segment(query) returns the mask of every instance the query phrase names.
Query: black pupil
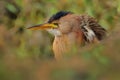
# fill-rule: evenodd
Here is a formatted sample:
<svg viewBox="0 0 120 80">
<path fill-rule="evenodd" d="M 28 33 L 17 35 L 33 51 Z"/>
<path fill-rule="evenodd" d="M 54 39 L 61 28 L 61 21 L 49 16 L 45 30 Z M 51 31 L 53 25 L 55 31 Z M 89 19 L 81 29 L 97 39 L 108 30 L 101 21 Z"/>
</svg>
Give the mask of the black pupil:
<svg viewBox="0 0 120 80">
<path fill-rule="evenodd" d="M 58 25 L 58 23 L 53 23 L 54 25 Z"/>
</svg>

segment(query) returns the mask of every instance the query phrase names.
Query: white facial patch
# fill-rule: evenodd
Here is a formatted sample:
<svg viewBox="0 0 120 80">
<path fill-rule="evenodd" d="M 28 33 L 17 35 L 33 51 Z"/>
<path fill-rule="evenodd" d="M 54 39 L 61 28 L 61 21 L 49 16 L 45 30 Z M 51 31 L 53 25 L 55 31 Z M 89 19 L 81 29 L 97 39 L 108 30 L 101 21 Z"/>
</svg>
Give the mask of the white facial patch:
<svg viewBox="0 0 120 80">
<path fill-rule="evenodd" d="M 47 31 L 56 36 L 61 36 L 62 33 L 58 30 L 56 29 L 48 29 Z"/>
</svg>

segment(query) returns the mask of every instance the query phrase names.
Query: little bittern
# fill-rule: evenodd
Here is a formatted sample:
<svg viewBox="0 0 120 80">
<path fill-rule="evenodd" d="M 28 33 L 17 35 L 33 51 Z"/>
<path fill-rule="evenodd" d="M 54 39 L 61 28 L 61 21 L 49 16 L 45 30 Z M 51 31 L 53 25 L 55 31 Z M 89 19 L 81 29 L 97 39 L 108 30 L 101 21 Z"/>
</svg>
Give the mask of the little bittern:
<svg viewBox="0 0 120 80">
<path fill-rule="evenodd" d="M 100 26 L 96 20 L 94 18 L 87 15 L 78 15 L 71 12 L 70 12 L 61 11 L 57 13 L 51 17 L 50 18 L 47 23 L 36 25 L 28 28 L 28 29 L 35 30 L 42 30 L 42 29 L 46 30 L 55 35 L 55 38 L 53 44 L 53 48 L 54 54 L 56 59 L 58 59 L 62 58 L 63 54 L 68 53 L 72 50 L 73 46 L 77 46 L 78 47 L 83 46 L 90 43 L 94 43 L 98 42 L 103 39 L 106 34 L 106 30 Z"/>
</svg>

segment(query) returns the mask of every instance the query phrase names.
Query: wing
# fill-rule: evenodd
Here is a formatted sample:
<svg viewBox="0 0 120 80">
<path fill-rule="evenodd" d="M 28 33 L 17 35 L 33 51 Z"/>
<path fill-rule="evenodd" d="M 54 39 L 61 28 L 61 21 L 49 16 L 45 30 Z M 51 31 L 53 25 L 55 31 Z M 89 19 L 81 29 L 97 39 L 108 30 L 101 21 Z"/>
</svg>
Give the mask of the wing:
<svg viewBox="0 0 120 80">
<path fill-rule="evenodd" d="M 93 42 L 93 41 L 96 37 L 98 41 L 99 39 L 99 41 L 103 39 L 106 35 L 106 30 L 98 24 L 98 23 L 94 18 L 87 15 L 84 15 L 80 16 L 80 27 L 84 35 L 85 41 L 91 43 L 89 42 Z"/>
</svg>

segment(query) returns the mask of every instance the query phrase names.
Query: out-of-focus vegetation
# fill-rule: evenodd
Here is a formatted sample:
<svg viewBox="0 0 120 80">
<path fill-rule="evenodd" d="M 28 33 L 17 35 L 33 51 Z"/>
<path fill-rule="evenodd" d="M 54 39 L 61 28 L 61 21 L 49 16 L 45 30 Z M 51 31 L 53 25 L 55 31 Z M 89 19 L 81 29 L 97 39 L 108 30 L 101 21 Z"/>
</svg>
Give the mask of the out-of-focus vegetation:
<svg viewBox="0 0 120 80">
<path fill-rule="evenodd" d="M 120 0 L 0 0 L 0 80 L 120 80 L 120 36 L 119 38 L 120 32 Z M 71 54 L 70 58 L 68 60 L 68 58 L 64 60 L 56 62 L 53 57 L 54 56 L 52 50 L 52 48 L 53 36 L 45 31 L 35 31 L 33 32 L 26 29 L 28 27 L 35 24 L 39 24 L 46 21 L 49 17 L 55 13 L 60 10 L 71 11 L 78 14 L 83 14 L 85 13 L 90 15 L 96 18 L 102 26 L 108 30 L 108 37 L 100 43 L 95 45 L 89 45 L 81 49 L 79 53 L 75 54 Z"/>
</svg>

